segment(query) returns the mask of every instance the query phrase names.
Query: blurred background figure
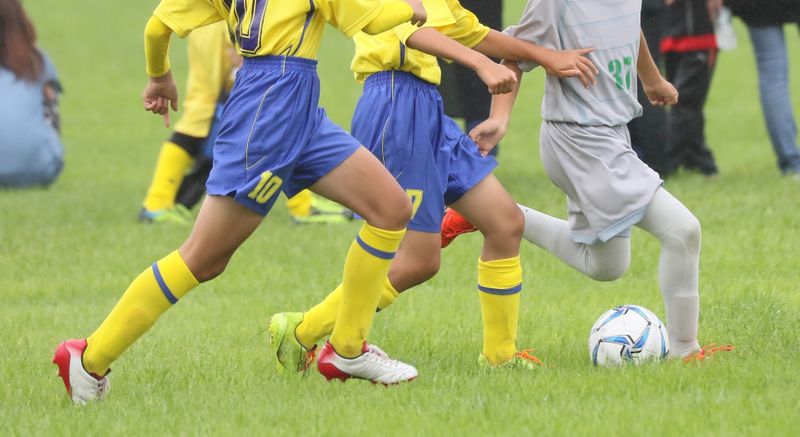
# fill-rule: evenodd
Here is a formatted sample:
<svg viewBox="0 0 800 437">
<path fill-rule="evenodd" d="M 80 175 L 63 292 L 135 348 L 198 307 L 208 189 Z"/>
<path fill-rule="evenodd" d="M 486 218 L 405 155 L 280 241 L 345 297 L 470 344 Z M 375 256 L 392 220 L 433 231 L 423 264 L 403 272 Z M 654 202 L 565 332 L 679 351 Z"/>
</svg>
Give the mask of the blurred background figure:
<svg viewBox="0 0 800 437">
<path fill-rule="evenodd" d="M 706 143 L 704 109 L 718 53 L 713 23 L 722 6 L 722 0 L 664 0 L 667 7 L 665 12 L 664 33 L 660 46 L 664 56 L 667 80 L 675 86 L 679 93 L 679 103 L 672 107 L 670 113 L 670 134 L 668 150 L 669 162 L 663 170 L 658 172 L 664 177 L 682 167 L 710 176 L 718 174 L 718 169 L 712 151 Z"/>
<path fill-rule="evenodd" d="M 641 117 L 633 119 L 628 125 L 631 137 L 631 142 L 639 157 L 643 161 L 654 170 L 659 173 L 662 178 L 666 178 L 672 171 L 668 154 L 668 143 L 669 127 L 667 110 L 663 107 L 656 107 L 650 104 L 639 80 L 638 89 L 638 100 L 644 110 Z M 643 0 L 642 4 L 641 21 L 642 30 L 654 61 L 659 68 L 663 70 L 664 63 L 660 48 L 660 42 L 662 38 L 666 6 L 663 0 Z"/>
<path fill-rule="evenodd" d="M 797 125 L 791 101 L 789 83 L 788 58 L 783 26 L 787 23 L 800 24 L 800 0 L 726 0 L 725 2 L 747 25 L 755 54 L 758 69 L 760 98 L 763 112 L 772 146 L 777 157 L 777 164 L 782 174 L 800 179 L 800 152 L 797 146 Z"/>
<path fill-rule="evenodd" d="M 36 36 L 34 28 L 18 0 L 0 0 L 0 188 L 15 188 L 51 185 L 62 171 L 64 150 L 60 137 L 60 124 L 58 108 L 58 97 L 61 91 L 54 66 L 46 55 L 36 47 Z"/>
<path fill-rule="evenodd" d="M 205 185 L 213 164 L 213 147 L 219 126 L 218 122 L 233 84 L 235 73 L 243 60 L 236 52 L 231 42 L 226 23 L 219 22 L 195 30 L 188 37 L 188 76 L 186 92 L 182 99 L 182 114 L 170 138 L 162 144 L 151 182 L 139 213 L 139 221 L 146 223 L 156 223 L 167 222 L 188 224 L 192 222 L 191 209 L 196 206 L 205 194 Z M 294 223 L 337 223 L 350 221 L 352 213 L 334 202 L 314 195 L 307 189 L 287 201 L 287 208 Z"/>
<path fill-rule="evenodd" d="M 440 90 L 444 103 L 445 113 L 452 118 L 463 118 L 465 123 L 465 132 L 469 133 L 473 128 L 488 118 L 491 105 L 491 95 L 484 84 L 474 71 L 455 63 L 447 63 L 440 60 L 439 62 L 442 69 L 442 83 Z M 460 0 L 461 5 L 475 14 L 481 23 L 495 30 L 502 31 L 503 0 Z M 496 156 L 500 147 L 495 147 L 490 154 Z"/>
</svg>

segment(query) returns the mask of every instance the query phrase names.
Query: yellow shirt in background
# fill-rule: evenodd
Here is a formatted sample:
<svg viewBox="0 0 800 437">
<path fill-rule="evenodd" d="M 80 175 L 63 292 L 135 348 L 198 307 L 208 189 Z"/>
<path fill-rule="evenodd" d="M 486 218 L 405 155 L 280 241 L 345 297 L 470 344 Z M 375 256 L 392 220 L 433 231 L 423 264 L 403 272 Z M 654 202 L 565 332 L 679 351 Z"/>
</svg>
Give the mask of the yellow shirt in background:
<svg viewBox="0 0 800 437">
<path fill-rule="evenodd" d="M 237 49 L 244 57 L 272 55 L 285 55 L 316 59 L 326 21 L 350 38 L 381 13 L 383 7 L 380 0 L 162 0 L 153 14 L 183 38 L 196 28 L 219 21 L 224 20 L 235 37 Z"/>
<path fill-rule="evenodd" d="M 229 92 L 233 84 L 233 60 L 229 53 L 233 47 L 226 24 L 220 21 L 211 25 L 197 29 L 188 36 L 188 78 L 185 97 L 183 101 L 182 116 L 175 126 L 177 132 L 194 137 L 203 138 L 208 135 L 220 96 Z"/>
<path fill-rule="evenodd" d="M 373 36 L 360 32 L 355 35 L 356 52 L 351 67 L 358 82 L 362 82 L 370 75 L 377 72 L 391 70 L 398 70 L 410 73 L 428 82 L 438 85 L 441 81 L 441 72 L 436 57 L 404 46 L 407 40 L 418 28 L 408 22 L 385 32 Z M 468 47 L 473 47 L 482 41 L 489 32 L 489 28 L 480 23 L 474 14 L 461 6 L 458 0 L 422 0 L 428 17 L 425 27 L 433 27 L 445 35 Z"/>
</svg>

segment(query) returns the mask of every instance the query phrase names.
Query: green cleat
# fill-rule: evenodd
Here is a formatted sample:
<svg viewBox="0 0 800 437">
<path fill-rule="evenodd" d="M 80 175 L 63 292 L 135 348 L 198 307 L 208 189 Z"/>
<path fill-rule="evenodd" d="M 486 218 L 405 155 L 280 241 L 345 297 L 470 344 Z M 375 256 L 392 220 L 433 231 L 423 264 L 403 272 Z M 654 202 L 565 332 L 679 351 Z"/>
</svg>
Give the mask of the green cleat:
<svg viewBox="0 0 800 437">
<path fill-rule="evenodd" d="M 534 351 L 534 349 L 527 349 L 516 352 L 512 358 L 504 363 L 495 365 L 489 362 L 483 354 L 479 354 L 478 361 L 479 366 L 488 369 L 494 369 L 503 368 L 514 369 L 531 370 L 543 365 L 542 361 L 530 353 Z"/>
<path fill-rule="evenodd" d="M 296 328 L 303 321 L 303 313 L 297 312 L 275 313 L 271 318 L 269 324 L 270 344 L 276 359 L 276 368 L 279 374 L 288 371 L 304 374 L 314 361 L 317 347 L 315 344 L 310 351 L 304 347 L 297 339 L 294 333 Z"/>
<path fill-rule="evenodd" d="M 353 219 L 353 212 L 334 202 L 319 196 L 314 195 L 312 199 L 311 209 L 309 214 L 305 216 L 291 216 L 292 221 L 297 224 L 326 223 L 346 223 Z"/>
<path fill-rule="evenodd" d="M 138 220 L 143 223 L 164 223 L 187 224 L 191 223 L 191 212 L 181 205 L 180 207 L 174 207 L 153 211 L 142 208 L 139 213 Z"/>
</svg>

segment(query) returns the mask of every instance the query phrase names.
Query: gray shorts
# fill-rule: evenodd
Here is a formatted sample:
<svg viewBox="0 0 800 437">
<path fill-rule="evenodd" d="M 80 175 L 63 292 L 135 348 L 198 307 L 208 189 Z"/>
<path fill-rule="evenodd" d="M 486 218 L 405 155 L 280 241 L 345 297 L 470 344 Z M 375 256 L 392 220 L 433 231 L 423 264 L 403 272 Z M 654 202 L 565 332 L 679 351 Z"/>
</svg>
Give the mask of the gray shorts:
<svg viewBox="0 0 800 437">
<path fill-rule="evenodd" d="M 568 197 L 568 218 L 574 242 L 590 244 L 605 242 L 616 236 L 629 236 L 631 227 L 641 220 L 654 194 L 663 182 L 659 175 L 638 158 L 630 144 L 630 136 L 626 125 L 614 126 L 584 126 L 573 123 L 542 121 L 540 135 L 540 152 L 543 165 L 549 177 Z"/>
</svg>

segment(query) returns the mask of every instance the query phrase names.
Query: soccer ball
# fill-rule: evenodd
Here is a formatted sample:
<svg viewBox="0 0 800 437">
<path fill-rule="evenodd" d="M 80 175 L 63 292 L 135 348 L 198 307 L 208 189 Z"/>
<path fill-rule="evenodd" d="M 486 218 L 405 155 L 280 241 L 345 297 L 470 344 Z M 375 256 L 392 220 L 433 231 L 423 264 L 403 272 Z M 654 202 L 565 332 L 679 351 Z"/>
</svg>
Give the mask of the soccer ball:
<svg viewBox="0 0 800 437">
<path fill-rule="evenodd" d="M 608 367 L 631 363 L 637 365 L 650 360 L 659 360 L 667 356 L 669 349 L 669 343 L 667 333 L 663 324 L 657 316 L 646 308 L 634 305 L 623 305 L 609 310 L 600 316 L 591 328 L 588 345 L 590 358 L 595 365 Z"/>
</svg>

